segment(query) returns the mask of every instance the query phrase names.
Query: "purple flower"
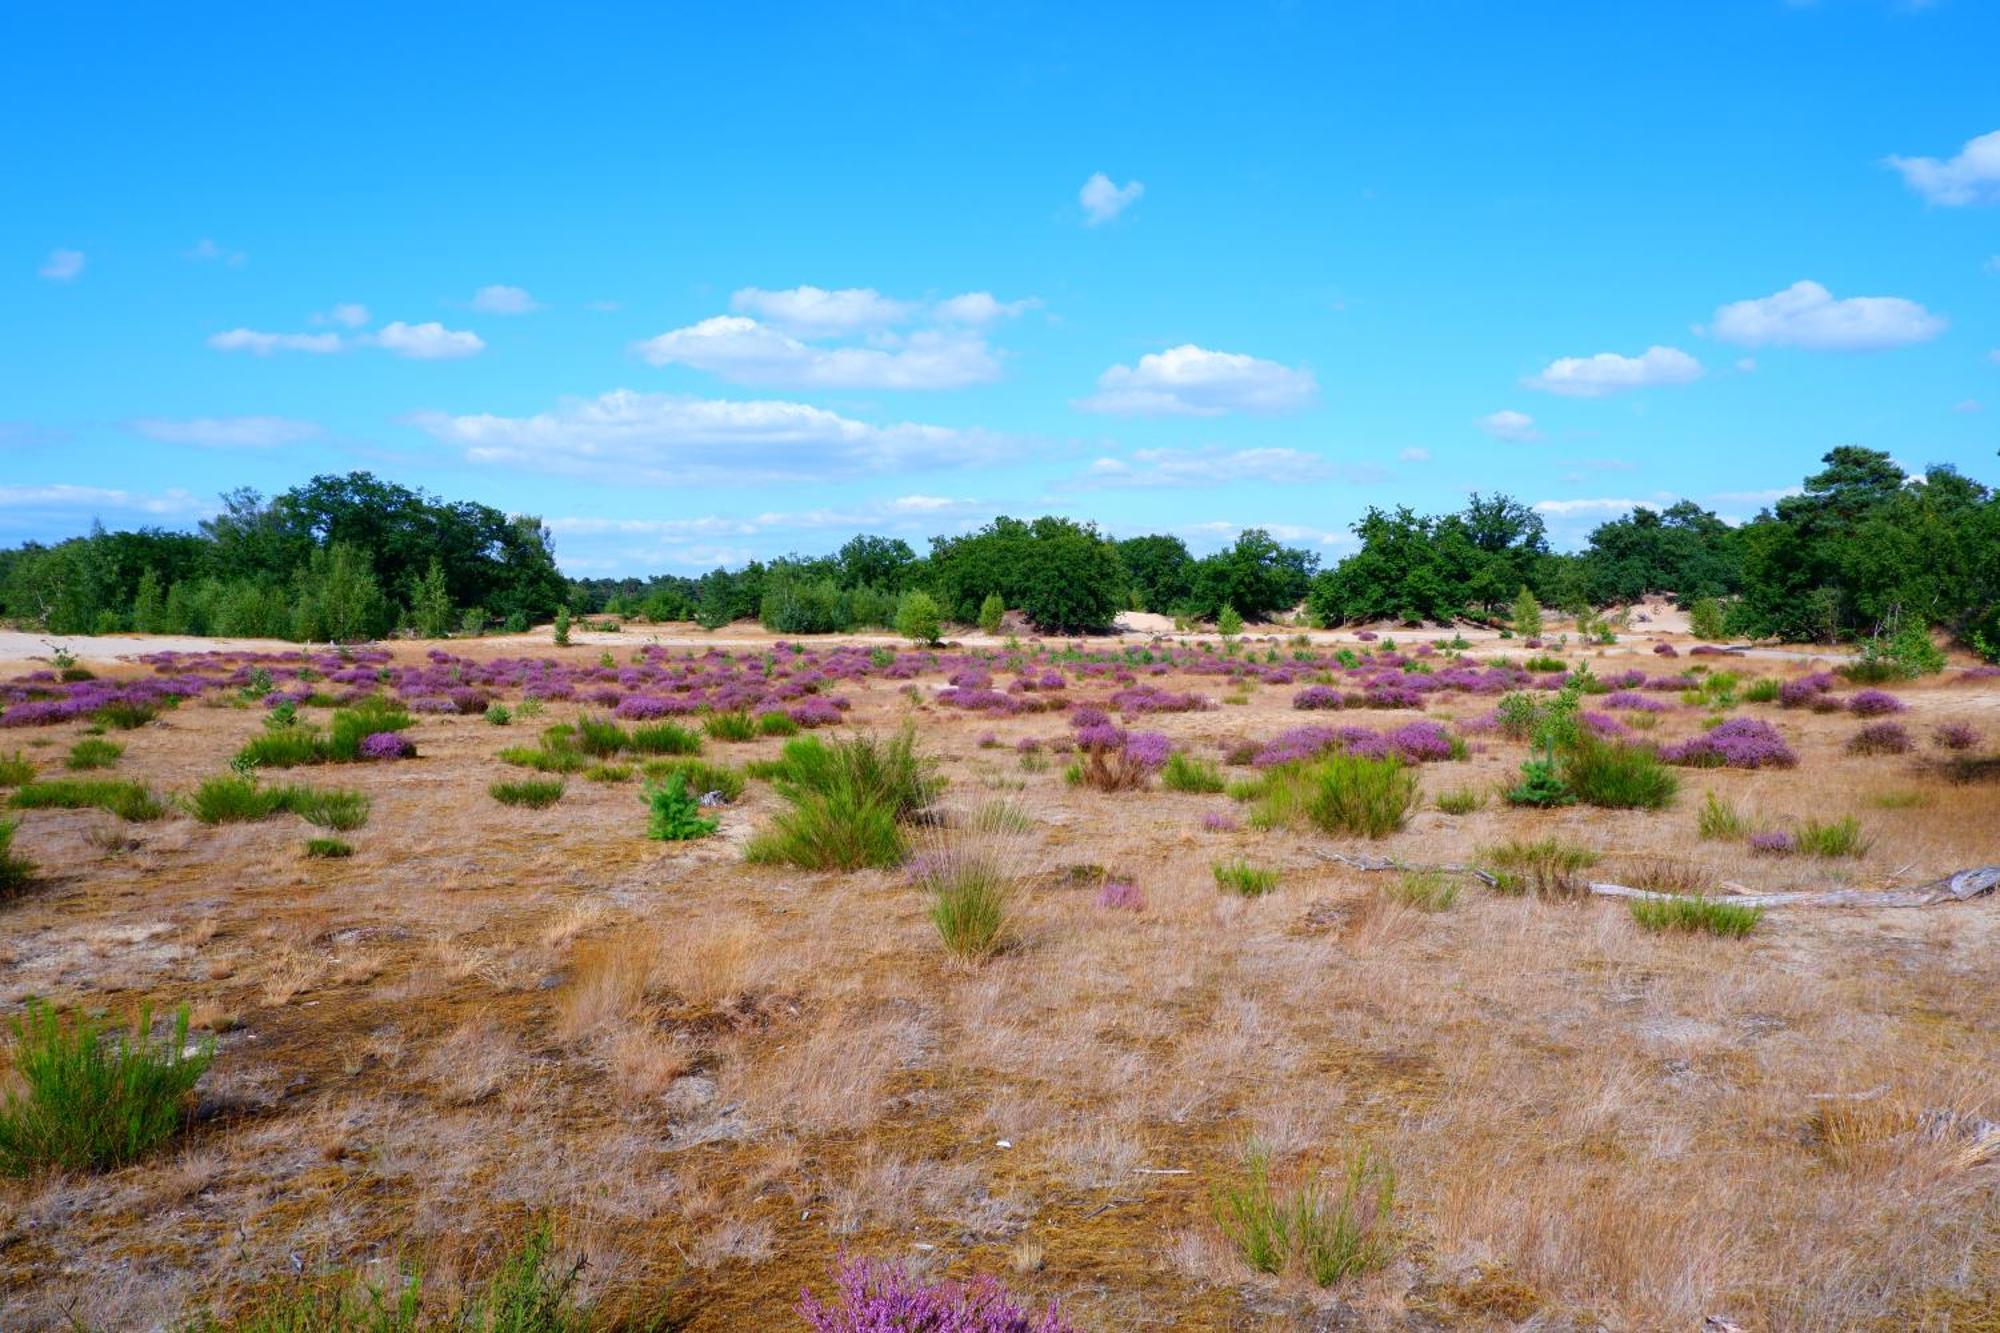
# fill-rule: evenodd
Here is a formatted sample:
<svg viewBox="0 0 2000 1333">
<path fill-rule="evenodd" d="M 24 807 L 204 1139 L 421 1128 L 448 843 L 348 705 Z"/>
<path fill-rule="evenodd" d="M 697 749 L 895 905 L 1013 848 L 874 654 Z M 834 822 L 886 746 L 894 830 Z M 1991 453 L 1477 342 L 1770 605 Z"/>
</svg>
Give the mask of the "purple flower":
<svg viewBox="0 0 2000 1333">
<path fill-rule="evenodd" d="M 1867 725 L 1850 737 L 1846 747 L 1850 753 L 1865 755 L 1907 753 L 1915 746 L 1901 724 L 1893 721 L 1882 721 Z"/>
<path fill-rule="evenodd" d="M 983 1275 L 965 1284 L 950 1281 L 926 1283 L 889 1264 L 862 1259 L 842 1260 L 836 1271 L 837 1293 L 833 1304 L 823 1303 L 808 1291 L 802 1292 L 798 1310 L 812 1333 L 1077 1333 L 1053 1301 L 1039 1317 L 1018 1306 L 997 1279 Z"/>
<path fill-rule="evenodd" d="M 1450 736 L 1442 725 L 1429 721 L 1418 721 L 1405 724 L 1390 731 L 1382 739 L 1397 756 L 1414 763 L 1451 759 L 1454 748 Z"/>
<path fill-rule="evenodd" d="M 1658 758 L 1669 764 L 1703 767 L 1729 767 L 1753 769 L 1765 767 L 1789 768 L 1797 764 L 1796 756 L 1785 744 L 1777 731 L 1769 723 L 1747 718 L 1735 718 L 1721 724 L 1705 733 L 1678 744 L 1661 747 Z"/>
<path fill-rule="evenodd" d="M 1806 705 L 1833 688 L 1834 677 L 1829 672 L 1816 672 L 1784 682 L 1779 689 L 1778 701 L 1782 707 L 1797 707 Z"/>
<path fill-rule="evenodd" d="M 1652 697 L 1629 690 L 1622 690 L 1606 695 L 1602 701 L 1605 708 L 1658 713 L 1667 711 L 1671 705 Z"/>
<path fill-rule="evenodd" d="M 1941 748 L 1953 751 L 1969 750 L 1979 746 L 1981 734 L 1969 724 L 1962 722 L 1950 722 L 1938 726 L 1933 733 L 1933 740 Z"/>
<path fill-rule="evenodd" d="M 1156 771 L 1165 765 L 1172 750 L 1170 739 L 1163 734 L 1155 732 L 1136 732 L 1129 736 L 1125 745 L 1125 751 L 1128 761 L 1147 771 Z"/>
<path fill-rule="evenodd" d="M 358 744 L 357 754 L 360 759 L 374 761 L 398 760 L 413 756 L 416 752 L 415 744 L 399 732 L 376 732 L 363 737 Z"/>
<path fill-rule="evenodd" d="M 1864 689 L 1851 697 L 1847 704 L 1848 711 L 1857 716 L 1882 716 L 1906 711 L 1906 706 L 1901 700 L 1886 692 L 1875 689 Z"/>
<path fill-rule="evenodd" d="M 1125 732 L 1107 720 L 1077 727 L 1075 731 L 1075 742 L 1078 748 L 1087 751 L 1115 750 L 1124 748 L 1127 738 Z"/>
<path fill-rule="evenodd" d="M 1749 836 L 1748 845 L 1753 853 L 1769 855 L 1785 855 L 1795 851 L 1795 840 L 1791 834 L 1783 831 L 1758 832 Z"/>
<path fill-rule="evenodd" d="M 1679 655 L 1672 643 L 1661 642 L 1655 644 L 1652 650 L 1656 655 L 1668 657 L 1675 657 Z"/>
<path fill-rule="evenodd" d="M 1145 898 L 1138 886 L 1130 881 L 1107 879 L 1102 886 L 1096 900 L 1099 908 L 1136 911 L 1144 910 Z"/>
<path fill-rule="evenodd" d="M 1201 823 L 1203 829 L 1212 832 L 1234 832 L 1240 829 L 1238 821 L 1226 813 L 1214 811 L 1204 813 Z"/>
</svg>

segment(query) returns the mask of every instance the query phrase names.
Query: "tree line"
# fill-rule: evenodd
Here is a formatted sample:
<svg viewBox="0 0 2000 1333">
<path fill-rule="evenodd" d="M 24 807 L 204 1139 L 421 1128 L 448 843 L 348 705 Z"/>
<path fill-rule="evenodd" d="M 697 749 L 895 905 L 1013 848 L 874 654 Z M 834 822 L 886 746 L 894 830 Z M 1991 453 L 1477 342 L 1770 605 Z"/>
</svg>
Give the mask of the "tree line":
<svg viewBox="0 0 2000 1333">
<path fill-rule="evenodd" d="M 1222 550 L 1199 558 L 1171 534 L 1112 539 L 1092 524 L 1061 517 L 999 518 L 969 534 L 934 537 L 922 555 L 902 538 L 859 534 L 828 556 L 788 556 L 693 576 L 564 580 L 541 523 L 468 502 L 450 503 L 361 474 L 320 477 L 270 500 L 239 490 L 196 532 L 93 532 L 65 543 L 0 550 L 0 615 L 60 633 L 121 630 L 320 639 L 372 638 L 402 627 L 426 636 L 495 626 L 518 629 L 563 610 L 719 626 L 750 618 L 787 635 L 838 632 L 937 618 L 995 629 L 1008 609 L 1045 633 L 1103 629 L 1124 609 L 1165 613 L 1185 622 L 1266 620 L 1301 612 L 1312 624 L 1512 622 L 1522 599 L 1578 613 L 1662 593 L 1695 610 L 1702 634 L 1827 641 L 1886 637 L 1910 626 L 1944 630 L 1988 656 L 2000 655 L 2000 495 L 1944 465 L 1909 475 L 1884 452 L 1843 445 L 1792 493 L 1738 526 L 1687 500 L 1599 524 L 1579 552 L 1554 551 L 1541 513 L 1509 496 L 1473 494 L 1461 510 L 1437 515 L 1371 507 L 1352 527 L 1358 547 L 1324 570 L 1317 554 L 1251 528 Z"/>
</svg>

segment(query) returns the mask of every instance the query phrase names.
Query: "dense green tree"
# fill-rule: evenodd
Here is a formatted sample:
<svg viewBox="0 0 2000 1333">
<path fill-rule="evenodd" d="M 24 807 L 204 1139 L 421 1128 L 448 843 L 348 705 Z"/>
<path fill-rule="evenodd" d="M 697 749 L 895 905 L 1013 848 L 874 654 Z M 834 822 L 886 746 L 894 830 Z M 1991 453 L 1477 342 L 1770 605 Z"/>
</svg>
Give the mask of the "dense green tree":
<svg viewBox="0 0 2000 1333">
<path fill-rule="evenodd" d="M 1205 618 L 1217 616 L 1225 605 L 1233 608 L 1246 619 L 1265 620 L 1295 607 L 1307 594 L 1318 565 L 1317 555 L 1303 549 L 1283 547 L 1264 529 L 1248 529 L 1229 547 L 1195 563 L 1191 575 L 1191 589 L 1183 605 L 1188 613 Z"/>
<path fill-rule="evenodd" d="M 1587 598 L 1595 604 L 1630 603 L 1650 593 L 1672 593 L 1684 607 L 1703 597 L 1719 597 L 1734 593 L 1741 587 L 1741 550 L 1734 531 L 1713 513 L 1685 500 L 1658 511 L 1640 505 L 1625 517 L 1601 525 L 1592 532 L 1583 559 Z"/>
<path fill-rule="evenodd" d="M 1175 536 L 1155 534 L 1126 539 L 1117 543 L 1118 551 L 1128 576 L 1138 609 L 1157 614 L 1175 614 L 1183 612 L 1193 588 L 1194 560 L 1183 540 Z"/>
</svg>

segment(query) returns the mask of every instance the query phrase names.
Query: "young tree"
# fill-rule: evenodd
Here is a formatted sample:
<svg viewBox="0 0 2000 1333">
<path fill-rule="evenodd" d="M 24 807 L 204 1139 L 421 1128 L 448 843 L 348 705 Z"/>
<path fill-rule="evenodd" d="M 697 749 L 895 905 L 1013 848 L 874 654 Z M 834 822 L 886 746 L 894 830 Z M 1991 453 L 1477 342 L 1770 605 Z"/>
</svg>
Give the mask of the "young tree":
<svg viewBox="0 0 2000 1333">
<path fill-rule="evenodd" d="M 912 590 L 903 594 L 896 611 L 896 631 L 920 646 L 927 646 L 939 642 L 942 627 L 940 609 L 935 599 L 922 590 Z"/>
<path fill-rule="evenodd" d="M 1243 618 L 1232 605 L 1225 604 L 1218 613 L 1216 622 L 1218 631 L 1223 637 L 1233 637 L 1241 634 L 1243 630 Z"/>
<path fill-rule="evenodd" d="M 1516 635 L 1524 639 L 1539 638 L 1543 631 L 1542 608 L 1530 588 L 1523 584 L 1513 605 L 1512 618 L 1512 627 Z"/>
<path fill-rule="evenodd" d="M 997 634 L 1003 625 L 1006 607 L 1004 599 L 995 591 L 987 595 L 980 605 L 978 622 L 982 631 L 990 635 Z"/>
<path fill-rule="evenodd" d="M 557 647 L 569 647 L 571 640 L 571 617 L 567 605 L 557 607 L 553 628 L 553 641 Z"/>
<path fill-rule="evenodd" d="M 450 627 L 453 609 L 442 566 L 437 557 L 432 557 L 424 574 L 412 582 L 409 603 L 409 618 L 411 626 L 420 638 L 444 638 Z"/>
<path fill-rule="evenodd" d="M 132 620 L 134 630 L 141 633 L 155 634 L 165 632 L 166 607 L 160 577 L 157 571 L 149 567 L 141 574 L 133 600 Z"/>
<path fill-rule="evenodd" d="M 1703 597 L 1695 601 L 1689 610 L 1690 631 L 1695 637 L 1707 640 L 1717 640 L 1726 637 L 1726 616 L 1723 604 L 1717 597 Z"/>
</svg>

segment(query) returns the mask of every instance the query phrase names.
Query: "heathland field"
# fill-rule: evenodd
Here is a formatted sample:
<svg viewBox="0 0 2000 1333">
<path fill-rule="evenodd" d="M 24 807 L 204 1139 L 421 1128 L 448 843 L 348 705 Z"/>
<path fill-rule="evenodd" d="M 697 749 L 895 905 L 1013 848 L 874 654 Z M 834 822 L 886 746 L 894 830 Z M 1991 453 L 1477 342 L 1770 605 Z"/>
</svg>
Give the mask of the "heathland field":
<svg viewBox="0 0 2000 1333">
<path fill-rule="evenodd" d="M 403 643 L 346 650 L 186 651 L 12 663 L 0 684 L 0 1001 L 12 1021 L 0 1135 L 0 1328 L 55 1329 L 841 1329 L 919 1327 L 832 1314 L 839 1265 L 885 1311 L 942 1299 L 925 1284 L 972 1282 L 989 1329 L 1689 1329 L 1713 1315 L 1745 1330 L 2000 1328 L 2000 900 L 1975 876 L 1927 907 L 1881 904 L 2000 858 L 2000 671 L 1961 661 L 1914 679 L 1842 657 L 1710 649 L 1659 621 L 1602 646 L 1401 630 L 909 644 L 692 630 Z M 1860 905 L 1758 904 L 1760 894 L 1842 890 Z"/>
</svg>

